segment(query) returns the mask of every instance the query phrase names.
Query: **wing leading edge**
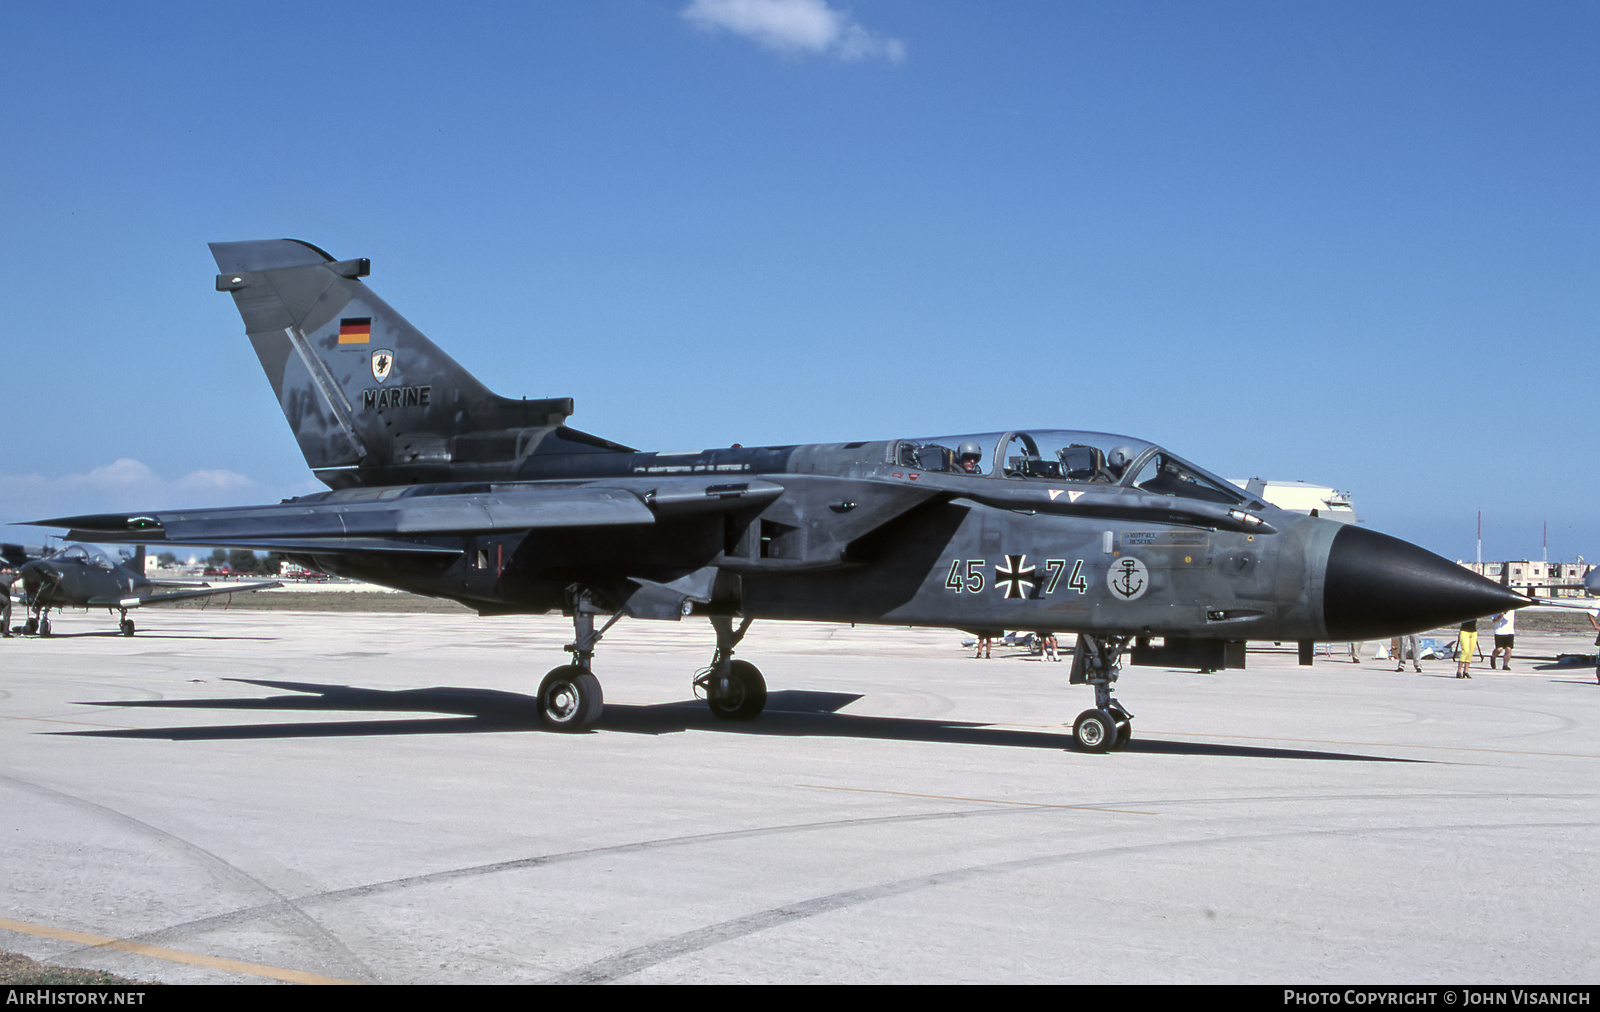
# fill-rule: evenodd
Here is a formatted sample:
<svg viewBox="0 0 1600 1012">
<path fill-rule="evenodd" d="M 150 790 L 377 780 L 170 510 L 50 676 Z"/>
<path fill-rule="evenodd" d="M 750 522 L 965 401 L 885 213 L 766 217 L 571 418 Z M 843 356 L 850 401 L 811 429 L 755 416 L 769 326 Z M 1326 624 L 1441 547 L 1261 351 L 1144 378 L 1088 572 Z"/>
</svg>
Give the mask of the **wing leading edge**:
<svg viewBox="0 0 1600 1012">
<path fill-rule="evenodd" d="M 113 607 L 123 609 L 177 601 L 276 588 L 282 586 L 281 582 L 271 581 L 218 587 L 208 587 L 141 595 L 94 597 L 85 602 L 88 607 Z"/>
</svg>

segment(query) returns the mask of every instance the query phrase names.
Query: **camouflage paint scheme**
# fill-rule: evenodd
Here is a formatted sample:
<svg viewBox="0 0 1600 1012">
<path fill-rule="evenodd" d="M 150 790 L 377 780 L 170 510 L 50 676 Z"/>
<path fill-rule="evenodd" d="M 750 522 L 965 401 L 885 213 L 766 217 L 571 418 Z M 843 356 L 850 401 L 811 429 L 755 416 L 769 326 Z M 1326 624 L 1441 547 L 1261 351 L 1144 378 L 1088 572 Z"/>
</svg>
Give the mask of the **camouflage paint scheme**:
<svg viewBox="0 0 1600 1012">
<path fill-rule="evenodd" d="M 643 452 L 567 427 L 571 399 L 512 400 L 490 392 L 366 287 L 367 260 L 340 261 L 300 240 L 214 243 L 218 290 L 229 292 L 307 463 L 331 491 L 268 506 L 58 518 L 78 538 L 274 549 L 331 572 L 465 603 L 485 614 L 561 610 L 579 619 L 575 665 L 587 673 L 586 614 L 675 619 L 691 613 L 719 617 L 717 667 L 726 676 L 734 642 L 730 619 L 793 619 L 951 627 L 985 634 L 1010 629 L 1081 633 L 1110 644 L 1101 682 L 1125 644 L 1153 663 L 1242 664 L 1244 639 L 1299 641 L 1379 638 L 1455 622 L 1527 602 L 1419 547 L 1364 529 L 1279 510 L 1154 444 L 1112 434 L 1037 430 L 954 437 L 706 450 L 682 455 Z"/>
</svg>

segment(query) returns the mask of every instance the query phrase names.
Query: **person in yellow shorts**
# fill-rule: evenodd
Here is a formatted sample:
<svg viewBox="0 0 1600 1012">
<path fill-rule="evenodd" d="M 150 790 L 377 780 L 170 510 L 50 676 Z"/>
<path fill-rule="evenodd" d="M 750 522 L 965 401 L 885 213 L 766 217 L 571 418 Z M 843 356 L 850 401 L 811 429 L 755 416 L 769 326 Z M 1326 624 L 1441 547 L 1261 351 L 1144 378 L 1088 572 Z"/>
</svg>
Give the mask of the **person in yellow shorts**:
<svg viewBox="0 0 1600 1012">
<path fill-rule="evenodd" d="M 1470 620 L 1461 624 L 1458 636 L 1457 655 L 1457 678 L 1471 678 L 1469 669 L 1477 646 L 1477 620 Z"/>
</svg>

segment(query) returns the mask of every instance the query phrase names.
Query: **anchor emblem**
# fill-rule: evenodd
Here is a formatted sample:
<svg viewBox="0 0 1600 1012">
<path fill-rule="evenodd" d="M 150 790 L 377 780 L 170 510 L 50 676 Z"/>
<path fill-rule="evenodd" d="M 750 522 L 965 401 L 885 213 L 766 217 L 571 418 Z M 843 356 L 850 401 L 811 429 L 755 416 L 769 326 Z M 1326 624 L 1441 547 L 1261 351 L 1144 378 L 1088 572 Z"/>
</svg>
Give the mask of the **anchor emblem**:
<svg viewBox="0 0 1600 1012">
<path fill-rule="evenodd" d="M 1139 559 L 1124 556 L 1110 567 L 1107 577 L 1108 588 L 1121 599 L 1130 601 L 1139 598 L 1148 588 L 1149 581 L 1147 568 Z"/>
</svg>

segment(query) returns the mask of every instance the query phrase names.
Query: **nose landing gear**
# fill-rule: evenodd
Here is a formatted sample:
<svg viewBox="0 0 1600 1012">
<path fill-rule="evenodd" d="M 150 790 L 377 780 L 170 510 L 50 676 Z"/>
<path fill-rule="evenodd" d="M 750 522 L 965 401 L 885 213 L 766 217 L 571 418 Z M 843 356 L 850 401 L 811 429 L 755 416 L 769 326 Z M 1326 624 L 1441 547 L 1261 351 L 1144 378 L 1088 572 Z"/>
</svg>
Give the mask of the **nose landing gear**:
<svg viewBox="0 0 1600 1012">
<path fill-rule="evenodd" d="M 1120 674 L 1120 656 L 1131 638 L 1126 636 L 1103 637 L 1079 634 L 1070 678 L 1070 684 L 1090 684 L 1095 690 L 1095 708 L 1080 713 L 1073 725 L 1073 741 L 1080 751 L 1101 753 L 1125 747 L 1131 739 L 1132 715 L 1112 695 L 1111 687 Z"/>
</svg>

